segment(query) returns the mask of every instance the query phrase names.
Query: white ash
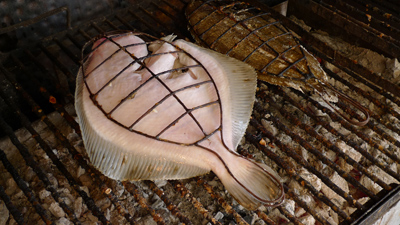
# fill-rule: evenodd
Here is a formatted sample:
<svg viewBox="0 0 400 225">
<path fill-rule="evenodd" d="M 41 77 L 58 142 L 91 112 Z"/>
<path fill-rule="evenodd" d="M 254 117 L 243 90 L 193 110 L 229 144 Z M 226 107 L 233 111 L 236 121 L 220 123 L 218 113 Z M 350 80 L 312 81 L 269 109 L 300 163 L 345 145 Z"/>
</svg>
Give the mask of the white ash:
<svg viewBox="0 0 400 225">
<path fill-rule="evenodd" d="M 57 220 L 55 224 L 58 225 L 73 225 L 73 223 L 66 218 L 64 217 L 60 218 L 59 220 Z"/>
<path fill-rule="evenodd" d="M 10 214 L 4 202 L 5 201 L 0 200 L 0 225 L 6 225 L 9 218 L 9 214 Z"/>
<path fill-rule="evenodd" d="M 221 213 L 220 211 L 218 212 L 214 215 L 214 217 L 217 221 L 221 220 L 224 216 L 223 213 Z"/>
<path fill-rule="evenodd" d="M 300 217 L 299 220 L 302 224 L 307 225 L 314 225 L 316 221 L 314 217 L 312 215 L 308 214 L 307 215 Z"/>
<path fill-rule="evenodd" d="M 282 205 L 290 214 L 295 215 L 296 202 L 293 200 L 289 199 L 285 199 Z"/>
<path fill-rule="evenodd" d="M 266 119 L 262 119 L 261 122 L 265 129 L 272 133 L 272 135 L 276 136 L 278 132 L 278 130 L 274 125 L 273 127 L 273 122 L 265 120 Z"/>
<path fill-rule="evenodd" d="M 311 173 L 305 169 L 303 167 L 300 172 L 299 170 L 299 175 L 304 179 L 310 183 L 317 191 L 320 191 L 322 187 L 322 182 L 315 174 Z"/>
<path fill-rule="evenodd" d="M 321 191 L 330 199 L 334 202 L 338 204 L 339 206 L 343 206 L 346 201 L 346 200 L 339 195 L 330 188 L 325 184 L 323 182 L 322 186 Z M 349 189 L 348 184 L 344 178 L 343 178 L 335 172 L 329 177 L 330 180 L 346 193 L 349 193 Z"/>
<path fill-rule="evenodd" d="M 49 210 L 54 216 L 58 218 L 63 217 L 65 216 L 65 212 L 63 210 L 59 205 L 58 203 L 54 202 L 49 206 Z"/>
<path fill-rule="evenodd" d="M 395 179 L 389 175 L 385 173 L 385 172 L 375 165 L 373 165 L 368 168 L 368 171 L 374 174 L 385 183 L 390 184 L 394 183 L 395 184 L 399 184 L 399 182 Z M 364 175 L 361 176 L 360 182 L 361 184 L 374 192 L 374 194 L 376 194 L 383 189 L 382 188 L 376 183 L 371 180 L 371 179 Z M 390 169 L 394 171 L 397 171 L 397 166 L 394 162 L 392 165 L 391 163 Z"/>
<path fill-rule="evenodd" d="M 315 204 L 314 198 L 311 195 L 308 191 L 308 190 L 301 186 L 297 181 L 293 180 L 291 180 L 289 184 L 289 187 L 294 193 L 295 194 L 299 196 L 297 197 L 310 207 L 312 208 Z"/>
</svg>

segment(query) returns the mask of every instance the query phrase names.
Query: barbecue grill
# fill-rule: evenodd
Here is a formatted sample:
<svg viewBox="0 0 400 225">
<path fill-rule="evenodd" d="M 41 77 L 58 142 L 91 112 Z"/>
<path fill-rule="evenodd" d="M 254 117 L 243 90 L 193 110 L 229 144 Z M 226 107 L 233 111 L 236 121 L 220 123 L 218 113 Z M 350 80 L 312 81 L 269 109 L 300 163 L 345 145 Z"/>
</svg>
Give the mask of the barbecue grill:
<svg viewBox="0 0 400 225">
<path fill-rule="evenodd" d="M 289 3 L 288 17 L 281 16 L 262 3 L 248 1 L 252 4 L 270 13 L 296 34 L 306 48 L 321 60 L 333 86 L 357 101 L 370 111 L 371 119 L 365 126 L 359 127 L 349 124 L 326 105 L 301 92 L 260 82 L 251 122 L 238 150 L 240 154 L 266 163 L 283 177 L 286 199 L 282 205 L 275 208 L 260 207 L 257 211 L 247 211 L 229 196 L 214 173 L 185 180 L 121 182 L 109 179 L 92 167 L 85 152 L 73 105 L 74 99 L 75 78 L 81 61 L 81 50 L 85 43 L 95 36 L 114 30 L 135 30 L 159 37 L 173 33 L 179 37 L 191 39 L 185 20 L 184 10 L 188 0 L 150 0 L 137 2 L 105 1 L 90 5 L 73 1 L 43 4 L 39 1 L 24 6 L 21 2 L 0 1 L 3 26 L 0 30 L 0 126 L 3 138 L 0 143 L 0 224 L 218 224 L 372 224 L 386 221 L 385 213 L 399 205 L 400 159 L 400 84 L 398 60 L 400 56 L 400 4 L 394 0 L 383 1 L 346 1 L 314 0 Z M 386 57 L 386 66 L 390 72 L 375 71 L 353 56 L 362 51 L 355 45 L 371 49 Z M 347 109 L 347 105 L 338 102 L 335 106 L 361 121 L 362 116 Z M 338 49 L 343 40 L 349 42 L 346 49 Z"/>
</svg>

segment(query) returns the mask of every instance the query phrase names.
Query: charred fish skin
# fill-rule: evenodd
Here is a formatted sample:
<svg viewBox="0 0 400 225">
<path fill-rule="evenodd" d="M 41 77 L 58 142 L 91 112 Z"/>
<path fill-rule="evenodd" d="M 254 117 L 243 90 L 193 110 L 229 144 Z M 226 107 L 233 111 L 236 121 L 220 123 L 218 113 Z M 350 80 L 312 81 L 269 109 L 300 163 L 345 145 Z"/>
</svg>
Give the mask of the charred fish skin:
<svg viewBox="0 0 400 225">
<path fill-rule="evenodd" d="M 182 40 L 173 41 L 171 35 L 161 40 L 146 34 L 129 32 L 120 34 L 105 35 L 94 40 L 87 45 L 92 47 L 78 72 L 76 84 L 75 106 L 82 132 L 83 141 L 91 163 L 105 175 L 112 179 L 127 180 L 184 179 L 214 171 L 231 195 L 241 204 L 248 209 L 255 209 L 262 204 L 270 206 L 280 204 L 284 198 L 284 191 L 279 176 L 266 165 L 252 161 L 236 153 L 235 150 L 247 127 L 253 106 L 257 78 L 255 71 L 251 66 L 232 58 Z"/>
<path fill-rule="evenodd" d="M 289 30 L 283 26 L 280 22 L 271 17 L 269 13 L 262 12 L 244 2 L 212 1 L 194 1 L 187 6 L 186 13 L 189 25 L 189 29 L 194 37 L 207 47 L 250 64 L 259 71 L 259 78 L 270 83 L 282 86 L 289 86 L 298 89 L 313 90 L 307 83 L 310 79 L 327 80 L 326 74 L 319 66 L 317 60 L 308 53 L 298 42 Z"/>
<path fill-rule="evenodd" d="M 302 91 L 314 92 L 321 96 L 324 101 L 330 105 L 330 103 L 322 97 L 324 94 L 333 95 L 337 95 L 341 100 L 351 104 L 365 115 L 365 121 L 354 121 L 332 107 L 333 109 L 345 119 L 353 124 L 360 126 L 365 125 L 369 119 L 369 112 L 358 103 L 336 90 L 327 83 L 328 78 L 325 72 L 319 64 L 318 60 L 314 57 L 304 48 L 290 31 L 277 20 L 271 16 L 271 13 L 265 12 L 244 2 L 236 1 L 213 0 L 209 1 L 200 1 L 196 0 L 188 4 L 186 11 L 186 15 L 190 32 L 196 41 L 204 46 L 245 62 L 253 66 L 258 72 L 258 79 L 276 85 L 290 87 Z"/>
</svg>

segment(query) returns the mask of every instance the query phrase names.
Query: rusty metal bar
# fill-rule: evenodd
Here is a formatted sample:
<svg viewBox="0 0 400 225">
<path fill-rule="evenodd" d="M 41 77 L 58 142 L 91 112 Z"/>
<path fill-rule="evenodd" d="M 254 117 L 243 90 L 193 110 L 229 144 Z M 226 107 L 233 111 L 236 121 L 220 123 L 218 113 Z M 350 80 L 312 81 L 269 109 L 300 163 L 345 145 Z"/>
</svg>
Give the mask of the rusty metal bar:
<svg viewBox="0 0 400 225">
<path fill-rule="evenodd" d="M 221 223 L 214 218 L 208 210 L 204 208 L 204 207 L 193 195 L 180 181 L 176 180 L 170 180 L 172 181 L 168 181 L 181 193 L 181 195 L 191 203 L 193 204 L 193 205 L 204 218 L 208 220 L 211 224 L 216 225 L 221 225 Z"/>
<path fill-rule="evenodd" d="M 40 43 L 38 46 L 49 59 L 64 73 L 67 77 L 69 81 L 74 81 L 75 75 L 73 75 L 67 67 L 63 64 L 58 61 L 56 56 L 55 56 L 46 48 Z"/>
<path fill-rule="evenodd" d="M 288 212 L 284 207 L 280 206 L 278 206 L 277 209 L 293 223 L 296 224 L 301 224 L 297 218 L 293 215 Z M 239 146 L 237 150 L 239 154 L 249 158 L 253 158 L 253 156 L 246 150 Z M 288 187 L 285 185 L 283 185 L 285 190 L 285 193 L 288 194 L 288 192 L 291 192 L 292 196 L 294 195 L 292 191 L 290 191 Z M 303 201 L 297 198 L 297 196 L 294 197 L 294 198 L 299 201 L 299 205 L 307 205 Z M 263 215 L 263 218 L 267 219 L 266 222 L 270 220 L 267 215 Z M 257 144 L 257 148 L 260 144 L 259 141 L 255 144 Z M 261 212 L 257 212 L 257 214 L 264 214 Z M 317 215 L 317 214 L 314 210 L 315 215 Z M 309 207 L 308 209 L 310 209 Z"/>
<path fill-rule="evenodd" d="M 59 130 L 49 119 L 44 113 L 40 106 L 36 104 L 27 92 L 25 92 L 23 88 L 6 73 L 8 73 L 1 65 L 0 70 L 4 74 L 14 87 L 22 96 L 26 101 L 32 107 L 32 111 L 44 122 L 55 135 L 63 144 L 80 164 L 84 168 L 92 175 L 90 168 L 86 162 L 74 147 L 70 144 L 66 138 Z M 86 192 L 80 190 L 79 193 L 85 201 L 87 205 L 91 210 L 96 217 L 105 224 L 109 224 L 109 222 L 101 212 L 94 202 L 91 198 L 87 196 Z M 103 182 L 99 182 L 100 184 Z"/>
<path fill-rule="evenodd" d="M 347 220 L 352 219 L 346 213 L 337 206 L 329 199 L 324 195 L 318 191 L 307 181 L 297 174 L 297 172 L 281 159 L 274 153 L 265 149 L 267 148 L 259 147 L 265 154 L 276 162 L 280 167 L 285 169 L 288 174 L 305 187 L 316 197 L 321 201 L 332 208 L 339 216 Z M 282 151 L 289 155 L 292 150 L 282 143 L 274 136 L 268 131 L 256 120 L 253 117 L 250 121 L 250 124 L 254 126 L 258 130 L 269 139 L 275 143 Z M 261 106 L 261 110 L 259 104 L 255 104 L 256 110 L 262 112 L 263 110 Z M 332 183 L 330 180 L 328 181 L 327 177 L 323 178 L 324 177 L 322 174 L 323 181 L 328 184 Z M 251 140 L 256 140 L 250 135 L 245 134 L 247 139 Z M 300 157 L 296 157 L 295 161 L 300 162 L 305 161 Z M 320 173 L 310 166 L 311 171 L 316 175 L 318 175 L 314 172 Z M 342 195 L 347 195 L 339 188 L 338 193 L 342 192 Z M 351 204 L 356 204 L 353 202 L 348 202 Z M 258 144 L 258 141 L 253 143 Z M 328 187 L 332 188 L 331 186 Z"/>
<path fill-rule="evenodd" d="M 400 87 L 388 81 L 383 79 L 379 76 L 371 71 L 344 56 L 330 47 L 322 41 L 315 37 L 298 25 L 292 21 L 288 18 L 276 12 L 262 4 L 254 0 L 245 0 L 262 9 L 263 11 L 270 12 L 273 18 L 280 20 L 287 27 L 292 30 L 297 34 L 301 36 L 306 42 L 314 44 L 313 47 L 321 51 L 332 59 L 335 65 L 339 65 L 350 69 L 354 71 L 360 75 L 364 78 L 377 85 L 387 91 L 400 98 Z M 310 46 L 302 43 L 306 48 Z"/>
<path fill-rule="evenodd" d="M 395 155 L 391 152 L 386 149 L 382 146 L 375 142 L 374 140 L 358 130 L 357 128 L 349 124 L 345 121 L 336 115 L 333 114 L 331 110 L 327 108 L 322 106 L 312 99 L 300 92 L 295 90 L 292 91 L 296 92 L 298 95 L 302 95 L 304 99 L 305 98 L 306 98 L 313 103 L 312 104 L 318 108 L 325 113 L 326 113 L 335 121 L 339 122 L 343 127 L 357 135 L 359 137 L 367 143 L 373 147 L 377 149 L 387 156 L 393 160 L 400 163 L 400 159 Z"/>
<path fill-rule="evenodd" d="M 171 19 L 173 21 L 177 21 L 178 18 L 173 15 L 166 10 L 161 7 L 160 7 L 159 3 L 157 4 L 154 2 L 149 3 L 154 6 L 165 15 Z"/>
<path fill-rule="evenodd" d="M 155 185 L 154 182 L 150 181 L 142 181 L 147 185 L 148 185 L 153 192 L 157 194 L 160 198 L 166 205 L 167 209 L 183 223 L 186 224 L 193 224 L 187 217 L 183 215 L 177 207 L 177 206 L 172 203 L 166 196 L 163 190 L 162 190 Z"/>
<path fill-rule="evenodd" d="M 18 115 L 21 122 L 23 126 L 27 128 L 27 130 L 31 133 L 33 138 L 38 142 L 49 157 L 57 167 L 63 174 L 69 180 L 73 180 L 72 176 L 55 155 L 52 150 L 32 127 L 29 121 L 20 110 L 16 107 L 14 103 L 5 98 L 4 94 L 1 90 L 0 94 L 4 100 L 14 112 Z M 68 214 L 70 218 L 74 221 L 75 224 L 80 224 L 72 210 L 68 207 L 61 197 L 60 195 L 50 182 L 47 177 L 44 177 L 44 173 L 40 175 L 39 173 L 35 171 L 46 186 L 46 188 L 52 195 L 52 196 L 59 204 L 63 209 L 64 212 Z M 17 147 L 20 151 L 29 151 L 22 146 Z M 69 183 L 76 188 L 76 180 L 72 183 Z M 31 157 L 29 152 L 26 152 L 27 156 L 25 157 Z M 16 139 L 16 136 L 12 138 Z M 31 168 L 35 169 L 34 167 Z M 10 138 L 12 141 L 11 137 Z"/>
<path fill-rule="evenodd" d="M 66 36 L 80 51 L 83 47 L 84 43 L 81 43 L 76 40 L 75 37 L 74 37 L 69 33 L 67 33 Z"/>
<path fill-rule="evenodd" d="M 166 32 L 165 27 L 161 25 L 163 23 L 159 21 L 158 21 L 156 16 L 154 15 L 146 9 L 140 6 L 139 9 L 140 10 L 146 14 L 150 20 L 154 21 L 156 24 L 156 26 L 154 26 L 154 23 L 151 27 L 152 32 L 157 31 L 159 34 L 160 32 L 163 36 Z"/>
<path fill-rule="evenodd" d="M 77 133 L 80 133 L 79 125 L 78 124 L 72 116 L 65 110 L 64 105 L 60 104 L 54 96 L 49 93 L 47 89 L 42 86 L 37 80 L 33 78 L 34 79 L 30 79 L 35 85 L 38 89 L 38 90 L 42 95 L 45 99 L 48 99 L 48 102 L 52 105 L 55 110 L 59 112 L 62 117 L 64 117 L 64 118 Z M 24 72 L 26 74 L 30 74 L 28 69 L 18 58 L 13 55 L 11 55 L 12 58 L 17 64 Z M 70 93 L 68 96 L 64 95 L 70 102 L 73 102 L 73 97 Z M 35 57 L 27 50 L 28 55 L 31 59 Z M 36 63 L 40 63 L 38 61 L 34 60 L 32 60 Z M 59 84 L 55 82 L 55 85 L 60 86 Z"/>
<path fill-rule="evenodd" d="M 368 93 L 360 88 L 355 86 L 346 80 L 342 78 L 332 71 L 325 67 L 322 68 L 327 72 L 328 75 L 336 80 L 349 87 L 349 89 L 354 91 L 358 94 L 362 95 L 365 99 L 366 98 L 375 105 L 386 112 L 388 112 L 396 118 L 400 118 L 400 114 L 392 108 L 387 106 L 386 104 L 382 104 L 380 100 L 374 98 Z M 381 117 L 374 113 L 371 113 L 370 116 L 391 130 L 395 132 L 400 135 L 400 129 L 393 126 L 392 123 L 388 122 L 384 122 Z"/>
<path fill-rule="evenodd" d="M 139 203 L 141 207 L 147 210 L 152 216 L 155 222 L 159 225 L 164 225 L 166 224 L 164 220 L 160 214 L 159 214 L 153 209 L 151 207 L 148 203 L 146 199 L 141 195 L 141 192 L 135 184 L 131 182 L 125 181 L 122 182 L 122 183 L 126 190 L 134 196 L 135 200 Z"/>
<path fill-rule="evenodd" d="M 256 210 L 256 213 L 259 218 L 260 218 L 269 225 L 277 225 L 273 220 L 268 217 L 265 213 L 259 210 Z"/>
<path fill-rule="evenodd" d="M 6 206 L 8 210 L 11 214 L 16 222 L 20 225 L 25 225 L 27 224 L 24 220 L 23 216 L 20 210 L 17 209 L 17 208 L 12 202 L 10 198 L 5 192 L 4 186 L 0 185 L 0 199 L 2 199 Z M 1 161 L 5 160 L 3 159 L 4 157 L 7 161 L 6 157 L 7 157 L 5 153 L 0 149 L 0 159 Z M 4 163 L 3 162 L 4 167 L 8 170 L 9 170 Z M 10 165 L 12 166 L 11 164 L 7 164 L 8 167 Z"/>
<path fill-rule="evenodd" d="M 321 0 L 317 2 L 323 6 L 338 14 L 356 24 L 356 25 L 361 27 L 372 32 L 377 36 L 381 35 L 382 33 L 387 34 L 381 38 L 387 38 L 389 42 L 390 41 L 399 43 L 400 38 L 399 31 L 396 27 L 396 23 L 390 23 L 391 21 L 386 18 L 382 15 L 375 13 L 377 10 L 370 7 L 364 2 L 361 4 L 354 1 L 345 1 L 347 2 L 339 1 L 325 0 Z M 377 6 L 373 8 L 378 8 Z"/>
<path fill-rule="evenodd" d="M 35 209 L 36 213 L 40 216 L 44 223 L 48 225 L 50 224 L 54 224 L 50 219 L 48 214 L 46 210 L 42 206 L 40 202 L 36 199 L 35 195 L 32 190 L 28 187 L 27 183 L 20 177 L 17 171 L 7 158 L 3 150 L 0 149 L 0 158 L 4 166 L 12 176 L 14 180 L 32 205 Z M 44 173 L 41 170 L 34 161 L 32 156 L 28 152 L 24 152 L 22 144 L 18 144 L 18 141 L 16 137 L 11 135 L 10 138 L 11 141 L 16 143 L 16 147 L 19 149 L 21 154 L 26 162 L 36 173 L 41 178 L 45 177 Z M 9 134 L 10 132 L 13 133 L 13 131 L 5 122 L 1 116 L 0 119 L 0 125 L 3 130 Z M 30 156 L 32 158 L 26 158 Z"/>
<path fill-rule="evenodd" d="M 291 98 L 280 88 L 273 88 L 269 89 L 274 91 L 273 92 L 281 96 L 286 100 L 295 106 L 310 117 L 316 120 L 317 124 L 323 126 L 326 130 L 335 135 L 341 138 L 347 144 L 353 148 L 365 157 L 375 165 L 379 166 L 383 170 L 387 173 L 400 181 L 400 174 L 393 171 L 386 165 L 384 165 L 378 161 L 370 154 L 366 150 L 362 148 L 344 135 L 340 133 L 335 129 L 329 125 L 329 123 L 318 118 L 312 115 L 310 111 L 296 101 Z M 372 174 L 364 167 L 357 162 L 352 159 L 340 149 L 336 148 L 331 149 L 344 159 L 347 163 L 363 173 L 367 176 L 372 180 L 387 190 L 390 190 L 391 187 Z"/>
<path fill-rule="evenodd" d="M 377 126 L 376 122 L 375 122 L 372 120 L 367 123 L 367 124 L 370 129 L 374 131 L 381 136 L 381 137 L 389 142 L 394 145 L 400 148 L 400 141 L 389 135 L 383 130 Z M 342 102 L 338 102 L 337 105 L 343 109 L 344 109 L 351 115 L 355 118 L 360 119 L 360 116 L 347 108 Z M 396 155 L 389 151 L 387 151 L 383 150 L 383 152 L 396 162 L 400 162 L 400 158 Z"/>
<path fill-rule="evenodd" d="M 321 179 L 326 185 L 342 197 L 348 201 L 348 203 L 360 209 L 366 208 L 358 202 L 352 197 L 347 193 L 346 193 L 328 178 L 318 171 L 299 155 L 292 150 L 287 147 L 286 146 L 287 150 L 283 149 L 285 153 L 292 157 L 298 163 Z M 277 127 L 279 130 L 283 131 L 296 140 L 299 144 L 304 145 L 305 141 L 290 132 L 290 129 L 286 127 L 283 123 L 281 123 L 279 119 L 273 116 L 271 116 L 265 119 L 272 121 Z M 321 160 L 328 165 L 334 166 L 335 164 L 329 162 L 327 158 L 323 157 L 317 157 Z M 263 114 L 267 114 L 266 109 L 262 110 L 259 110 L 259 112 L 263 112 Z M 258 109 L 263 108 L 259 104 L 255 104 Z M 271 140 L 274 142 L 278 145 L 277 140 Z M 310 146 L 307 146 L 306 149 L 311 150 Z M 336 171 L 340 174 L 340 170 Z M 374 197 L 373 193 L 371 197 Z"/>
<path fill-rule="evenodd" d="M 293 133 L 288 129 L 284 127 L 284 132 L 295 140 L 300 144 L 306 149 L 313 154 L 325 164 L 329 166 L 336 171 L 348 182 L 363 192 L 367 195 L 372 199 L 376 201 L 379 199 L 374 193 L 366 188 L 357 181 L 349 174 L 341 169 L 337 164 L 324 157 L 322 153 L 317 150 L 303 139 L 299 136 Z M 293 125 L 301 127 L 304 130 L 311 136 L 315 138 L 322 143 L 328 148 L 339 154 L 343 159 L 348 159 L 348 161 L 351 161 L 350 165 L 357 165 L 358 163 L 354 161 L 349 160 L 347 155 L 340 150 L 335 144 L 328 140 L 324 137 L 320 135 L 310 126 L 300 122 L 299 120 L 281 108 L 277 108 L 281 114 L 293 124 Z M 390 186 L 389 186 L 375 176 L 373 176 L 374 180 L 378 180 L 379 185 L 390 191 Z M 261 97 L 267 101 L 265 102 L 272 102 L 272 105 L 276 105 L 270 97 L 265 95 Z M 362 167 L 361 165 L 358 167 Z"/>
<path fill-rule="evenodd" d="M 302 186 L 308 189 L 309 192 L 315 196 L 321 201 L 325 204 L 329 206 L 343 218 L 348 219 L 350 218 L 332 202 L 324 195 L 317 190 L 307 181 L 296 173 L 296 172 L 286 161 L 282 159 L 273 152 L 269 150 L 266 146 L 260 144 L 260 137 L 245 133 L 246 140 L 248 140 L 259 149 L 268 157 L 270 158 L 282 168 L 286 171 L 288 175 L 296 180 Z M 326 219 L 322 217 L 313 209 L 312 209 L 285 185 L 284 184 L 285 193 L 294 199 L 298 205 L 304 209 L 314 217 L 318 221 L 323 224 L 330 224 Z M 269 138 L 274 136 L 262 126 L 257 120 L 251 119 L 250 123 Z"/>
<path fill-rule="evenodd" d="M 71 48 L 66 47 L 58 38 L 53 38 L 52 40 L 57 44 L 64 53 L 72 59 L 72 61 L 78 64 L 79 64 L 79 57 L 73 53 L 72 52 L 70 49 Z"/>
<path fill-rule="evenodd" d="M 137 13 L 135 13 L 130 10 L 127 11 L 137 20 L 149 30 L 152 30 L 153 29 L 153 25 L 152 25 L 147 21 L 145 20 L 141 17 L 137 15 L 135 14 Z M 130 27 L 132 26 L 130 25 L 129 25 Z M 116 18 L 118 19 L 117 16 Z M 119 20 L 122 22 L 120 19 Z"/>
<path fill-rule="evenodd" d="M 212 186 L 208 184 L 205 180 L 200 177 L 196 177 L 197 183 L 198 185 L 202 185 L 209 194 L 214 199 L 224 208 L 226 212 L 232 215 L 235 219 L 238 225 L 248 225 L 248 223 L 243 219 L 241 215 L 236 212 L 229 203 L 226 202 L 218 193 L 214 192 Z"/>
<path fill-rule="evenodd" d="M 104 21 L 111 27 L 115 30 L 119 30 L 119 28 L 109 20 L 107 19 Z"/>
</svg>

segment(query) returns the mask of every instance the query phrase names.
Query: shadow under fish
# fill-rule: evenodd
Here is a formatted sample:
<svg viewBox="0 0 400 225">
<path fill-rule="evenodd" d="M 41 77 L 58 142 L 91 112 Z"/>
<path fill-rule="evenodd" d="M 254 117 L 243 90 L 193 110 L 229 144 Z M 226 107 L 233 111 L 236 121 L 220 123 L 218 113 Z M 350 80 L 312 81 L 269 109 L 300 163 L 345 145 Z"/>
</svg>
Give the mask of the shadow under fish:
<svg viewBox="0 0 400 225">
<path fill-rule="evenodd" d="M 352 124 L 362 126 L 368 123 L 370 117 L 369 111 L 360 104 L 346 95 L 337 90 L 327 83 L 328 78 L 325 72 L 321 67 L 317 59 L 308 52 L 299 42 L 292 32 L 282 25 L 280 21 L 272 17 L 271 13 L 263 11 L 247 3 L 238 1 L 221 1 L 217 0 L 213 1 L 199 1 L 190 2 L 186 10 L 186 15 L 188 22 L 189 29 L 193 37 L 199 44 L 247 63 L 255 68 L 258 72 L 258 79 L 274 85 L 290 87 L 298 90 L 302 92 L 314 92 L 318 96 L 338 114 Z M 357 121 L 344 114 L 331 103 L 332 99 L 346 102 L 364 114 L 364 119 Z"/>
</svg>

